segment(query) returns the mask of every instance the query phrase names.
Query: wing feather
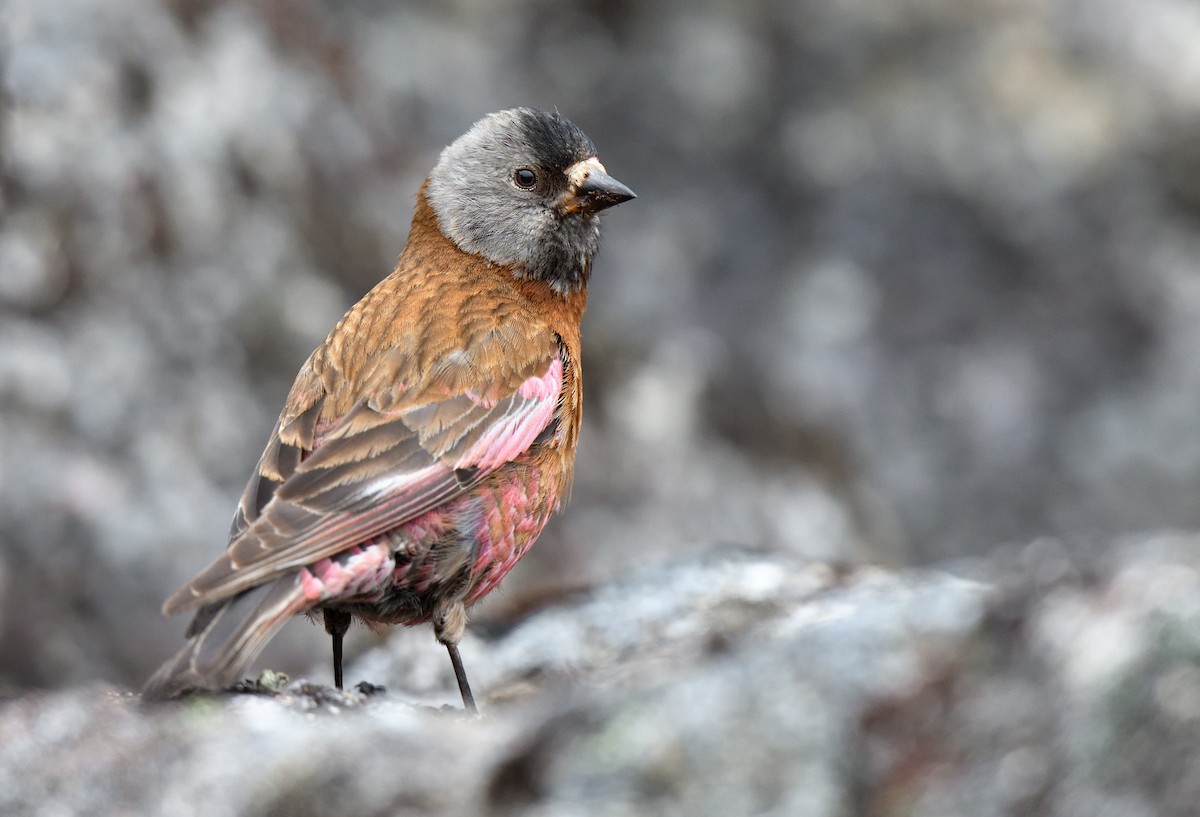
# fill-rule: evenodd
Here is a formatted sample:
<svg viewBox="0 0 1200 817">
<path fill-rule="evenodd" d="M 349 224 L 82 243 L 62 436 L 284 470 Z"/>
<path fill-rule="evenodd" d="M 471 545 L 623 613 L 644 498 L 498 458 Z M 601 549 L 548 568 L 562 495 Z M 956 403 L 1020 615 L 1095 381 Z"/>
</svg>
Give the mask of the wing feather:
<svg viewBox="0 0 1200 817">
<path fill-rule="evenodd" d="M 306 366 L 239 505 L 227 551 L 165 603 L 168 614 L 221 601 L 294 569 L 374 538 L 450 500 L 525 451 L 555 422 L 563 385 L 563 354 L 553 336 L 514 347 L 511 332 L 493 332 L 473 353 L 454 352 L 432 368 L 435 374 L 413 388 L 400 385 L 405 379 L 388 375 L 387 366 L 376 366 L 365 394 L 346 415 L 328 421 L 320 416 L 326 398 Z M 505 349 L 489 348 L 499 342 Z"/>
</svg>

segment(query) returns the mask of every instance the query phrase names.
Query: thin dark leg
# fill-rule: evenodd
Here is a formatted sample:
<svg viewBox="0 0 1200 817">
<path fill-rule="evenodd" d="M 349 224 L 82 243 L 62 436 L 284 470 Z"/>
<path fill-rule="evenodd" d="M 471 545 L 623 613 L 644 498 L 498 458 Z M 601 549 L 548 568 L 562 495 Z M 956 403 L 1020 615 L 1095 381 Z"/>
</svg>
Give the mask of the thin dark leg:
<svg viewBox="0 0 1200 817">
<path fill-rule="evenodd" d="M 343 639 L 350 626 L 352 618 L 349 613 L 327 609 L 323 611 L 325 628 L 332 638 L 333 654 L 333 670 L 335 687 L 339 690 L 343 690 L 343 671 L 342 667 L 343 653 Z"/>
<path fill-rule="evenodd" d="M 343 647 L 344 633 L 340 632 L 336 632 L 332 634 L 333 667 L 334 681 L 336 689 L 343 690 L 343 670 L 342 666 L 343 656 Z"/>
<path fill-rule="evenodd" d="M 478 712 L 456 644 L 446 644 L 450 656 L 465 709 L 469 713 L 474 714 Z"/>
</svg>

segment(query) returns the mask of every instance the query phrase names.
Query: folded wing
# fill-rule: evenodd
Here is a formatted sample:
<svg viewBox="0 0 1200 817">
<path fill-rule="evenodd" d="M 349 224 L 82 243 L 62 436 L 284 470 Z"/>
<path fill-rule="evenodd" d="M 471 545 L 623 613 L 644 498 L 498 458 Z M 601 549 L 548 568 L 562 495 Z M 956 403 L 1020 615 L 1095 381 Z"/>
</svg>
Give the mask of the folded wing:
<svg viewBox="0 0 1200 817">
<path fill-rule="evenodd" d="M 450 500 L 525 451 L 555 425 L 567 361 L 553 337 L 517 344 L 498 332 L 490 338 L 470 351 L 450 353 L 419 378 L 402 378 L 403 359 L 377 361 L 360 388 L 361 396 L 343 416 L 327 418 L 327 405 L 336 402 L 323 387 L 311 360 L 302 373 L 237 510 L 227 551 L 165 603 L 163 610 L 169 614 L 222 601 L 282 574 L 374 538 Z"/>
</svg>

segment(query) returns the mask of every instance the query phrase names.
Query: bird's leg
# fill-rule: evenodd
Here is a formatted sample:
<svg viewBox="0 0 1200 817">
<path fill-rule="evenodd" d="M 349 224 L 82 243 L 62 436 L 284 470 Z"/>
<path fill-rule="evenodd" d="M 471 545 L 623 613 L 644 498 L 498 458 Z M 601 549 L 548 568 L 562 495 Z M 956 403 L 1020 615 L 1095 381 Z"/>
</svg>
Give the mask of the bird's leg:
<svg viewBox="0 0 1200 817">
<path fill-rule="evenodd" d="M 448 650 L 465 710 L 473 714 L 478 712 L 457 646 L 464 632 L 467 619 L 465 608 L 461 601 L 457 600 L 440 606 L 435 611 L 433 618 L 435 636 Z"/>
<path fill-rule="evenodd" d="M 327 608 L 323 610 L 324 624 L 326 631 L 332 636 L 334 681 L 335 687 L 339 690 L 343 690 L 343 671 L 342 667 L 343 649 L 343 639 L 350 626 L 352 618 L 350 613 Z"/>
<path fill-rule="evenodd" d="M 477 714 L 478 710 L 474 700 L 460 655 L 456 644 L 446 644 L 453 666 L 465 710 L 472 714 Z"/>
</svg>

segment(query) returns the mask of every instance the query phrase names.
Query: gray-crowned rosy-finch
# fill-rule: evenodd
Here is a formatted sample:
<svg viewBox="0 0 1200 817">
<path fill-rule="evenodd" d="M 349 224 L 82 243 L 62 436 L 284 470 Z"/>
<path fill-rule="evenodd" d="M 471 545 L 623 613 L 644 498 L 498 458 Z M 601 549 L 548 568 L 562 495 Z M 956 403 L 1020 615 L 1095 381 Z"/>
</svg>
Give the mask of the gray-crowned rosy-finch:
<svg viewBox="0 0 1200 817">
<path fill-rule="evenodd" d="M 232 685 L 288 617 L 320 610 L 333 637 L 335 682 L 341 687 L 341 639 L 355 616 L 370 624 L 433 624 L 435 636 L 449 649 L 465 707 L 475 708 L 457 648 L 467 620 L 466 609 L 494 589 L 532 544 L 568 490 L 581 418 L 580 329 L 592 260 L 599 244 L 599 211 L 635 197 L 632 191 L 605 173 L 591 140 L 560 114 L 520 108 L 489 114 L 445 150 L 419 194 L 409 238 L 394 270 L 347 313 L 304 364 L 237 510 L 226 551 L 164 604 L 166 614 L 195 610 L 185 647 L 152 676 L 144 692 L 159 697 Z"/>
</svg>

